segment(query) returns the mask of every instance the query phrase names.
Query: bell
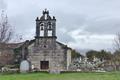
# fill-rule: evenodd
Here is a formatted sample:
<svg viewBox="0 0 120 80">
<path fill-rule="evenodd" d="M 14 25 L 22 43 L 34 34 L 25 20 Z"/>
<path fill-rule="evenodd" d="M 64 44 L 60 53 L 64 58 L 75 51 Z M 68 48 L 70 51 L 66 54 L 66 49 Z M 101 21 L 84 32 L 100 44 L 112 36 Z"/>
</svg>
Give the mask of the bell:
<svg viewBox="0 0 120 80">
<path fill-rule="evenodd" d="M 43 27 L 41 27 L 41 30 L 43 30 Z"/>
<path fill-rule="evenodd" d="M 50 21 L 48 24 L 51 25 Z"/>
<path fill-rule="evenodd" d="M 49 30 L 52 30 L 52 28 L 53 27 L 49 26 Z"/>
</svg>

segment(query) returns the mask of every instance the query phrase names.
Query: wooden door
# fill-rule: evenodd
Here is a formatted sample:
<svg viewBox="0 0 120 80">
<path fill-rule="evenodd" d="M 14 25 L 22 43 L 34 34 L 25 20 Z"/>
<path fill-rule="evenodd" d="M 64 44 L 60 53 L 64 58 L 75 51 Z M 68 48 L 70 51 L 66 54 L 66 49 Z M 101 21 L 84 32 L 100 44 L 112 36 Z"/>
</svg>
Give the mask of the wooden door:
<svg viewBox="0 0 120 80">
<path fill-rule="evenodd" d="M 49 69 L 49 61 L 42 61 L 40 62 L 41 68 L 42 69 Z"/>
</svg>

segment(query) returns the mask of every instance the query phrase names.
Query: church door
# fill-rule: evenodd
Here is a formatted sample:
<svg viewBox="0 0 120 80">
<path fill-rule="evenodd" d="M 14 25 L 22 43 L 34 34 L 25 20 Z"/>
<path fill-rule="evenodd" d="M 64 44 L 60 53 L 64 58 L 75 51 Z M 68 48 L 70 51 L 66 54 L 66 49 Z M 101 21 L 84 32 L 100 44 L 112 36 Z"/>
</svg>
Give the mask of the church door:
<svg viewBox="0 0 120 80">
<path fill-rule="evenodd" d="M 41 68 L 42 69 L 49 69 L 49 61 L 42 61 L 40 62 Z"/>
</svg>

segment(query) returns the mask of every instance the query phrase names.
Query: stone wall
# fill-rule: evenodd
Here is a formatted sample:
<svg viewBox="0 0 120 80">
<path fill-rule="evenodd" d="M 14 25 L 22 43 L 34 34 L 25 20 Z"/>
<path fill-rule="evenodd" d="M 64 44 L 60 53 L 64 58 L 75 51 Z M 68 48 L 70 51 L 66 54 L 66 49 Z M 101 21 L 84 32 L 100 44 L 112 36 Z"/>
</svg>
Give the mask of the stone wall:
<svg viewBox="0 0 120 80">
<path fill-rule="evenodd" d="M 13 49 L 7 49 L 3 50 L 0 50 L 0 65 L 2 66 L 12 64 L 14 63 L 14 53 Z"/>
<path fill-rule="evenodd" d="M 67 65 L 66 56 L 67 52 L 66 54 L 66 49 L 63 49 L 62 46 L 56 43 L 56 49 L 55 50 L 49 49 L 43 50 L 45 49 L 37 49 L 37 51 L 33 50 L 37 47 L 34 47 L 34 43 L 32 44 L 28 47 L 29 53 L 28 57 L 30 62 L 32 63 L 30 64 L 35 66 L 33 67 L 40 69 L 38 70 L 42 70 L 40 68 L 41 64 L 40 66 L 40 61 L 49 61 L 49 69 L 48 70 L 57 69 L 61 70 L 59 71 L 66 70 Z"/>
</svg>

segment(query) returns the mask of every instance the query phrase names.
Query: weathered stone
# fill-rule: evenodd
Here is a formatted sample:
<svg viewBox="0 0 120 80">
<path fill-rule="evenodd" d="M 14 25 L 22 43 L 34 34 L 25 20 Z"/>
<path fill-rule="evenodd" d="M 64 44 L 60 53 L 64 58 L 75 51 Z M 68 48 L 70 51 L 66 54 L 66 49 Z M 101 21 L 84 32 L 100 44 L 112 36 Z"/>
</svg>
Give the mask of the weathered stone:
<svg viewBox="0 0 120 80">
<path fill-rule="evenodd" d="M 45 10 L 43 13 L 43 15 L 41 17 L 36 19 L 36 34 L 35 39 L 28 42 L 28 41 L 24 43 L 23 48 L 22 46 L 22 51 L 23 59 L 26 59 L 30 61 L 31 65 L 31 69 L 33 70 L 36 69 L 34 70 L 45 71 L 49 71 L 51 73 L 60 73 L 60 71 L 67 70 L 68 70 L 68 68 L 71 62 L 71 51 L 69 50 L 72 50 L 65 45 L 55 40 L 57 39 L 56 34 L 56 21 L 55 16 L 53 20 L 49 14 L 49 11 Z M 33 67 L 34 65 L 34 69 Z"/>
<path fill-rule="evenodd" d="M 30 68 L 30 65 L 28 61 L 27 60 L 23 60 L 20 64 L 20 72 L 23 73 L 29 72 Z"/>
</svg>

